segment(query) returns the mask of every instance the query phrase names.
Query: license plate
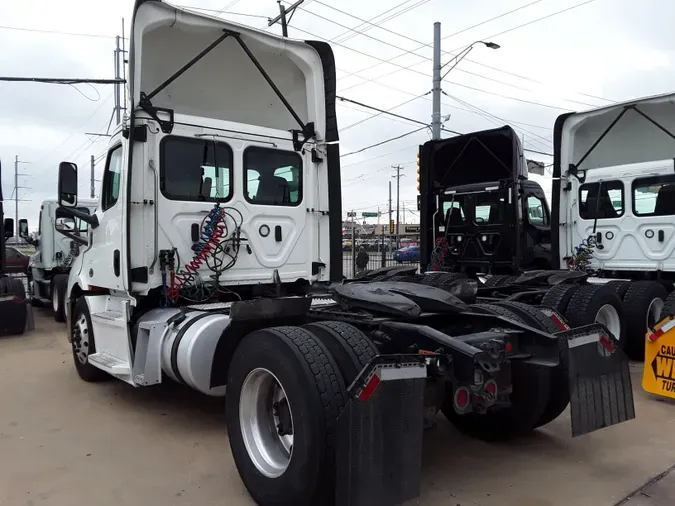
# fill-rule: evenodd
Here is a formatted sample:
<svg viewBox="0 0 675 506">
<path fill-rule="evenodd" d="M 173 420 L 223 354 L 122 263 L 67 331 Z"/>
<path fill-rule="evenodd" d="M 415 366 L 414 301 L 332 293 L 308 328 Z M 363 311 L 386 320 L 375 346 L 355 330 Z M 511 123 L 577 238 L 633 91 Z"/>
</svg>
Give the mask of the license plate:
<svg viewBox="0 0 675 506">
<path fill-rule="evenodd" d="M 643 389 L 649 393 L 675 399 L 675 318 L 668 317 L 657 324 L 654 329 L 647 333 L 645 345 L 645 358 L 642 382 Z"/>
</svg>

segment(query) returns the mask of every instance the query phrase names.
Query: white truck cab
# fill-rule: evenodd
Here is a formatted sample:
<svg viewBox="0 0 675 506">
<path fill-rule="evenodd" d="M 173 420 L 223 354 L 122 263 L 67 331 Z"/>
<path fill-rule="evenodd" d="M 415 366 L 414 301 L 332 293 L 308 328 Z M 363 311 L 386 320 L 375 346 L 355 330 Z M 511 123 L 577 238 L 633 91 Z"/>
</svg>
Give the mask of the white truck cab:
<svg viewBox="0 0 675 506">
<path fill-rule="evenodd" d="M 629 279 L 663 279 L 675 281 L 675 140 L 675 93 L 661 96 L 643 98 L 591 111 L 564 115 L 558 118 L 555 130 L 556 154 L 554 166 L 553 201 L 553 222 L 560 222 L 552 240 L 562 269 L 573 265 L 579 247 L 593 250 L 587 266 L 601 276 Z"/>
<path fill-rule="evenodd" d="M 55 319 L 61 322 L 65 320 L 64 298 L 70 266 L 82 247 L 87 244 L 88 236 L 88 227 L 87 223 L 77 218 L 57 216 L 57 211 L 59 204 L 56 199 L 49 199 L 42 202 L 38 222 L 38 237 L 32 241 L 28 236 L 24 237 L 35 246 L 36 251 L 31 257 L 29 264 L 29 270 L 32 283 L 32 298 L 34 304 L 47 303 L 51 305 Z M 93 215 L 96 211 L 97 201 L 92 199 L 79 199 L 77 209 L 82 212 Z M 72 237 L 65 236 L 64 232 Z"/>
</svg>

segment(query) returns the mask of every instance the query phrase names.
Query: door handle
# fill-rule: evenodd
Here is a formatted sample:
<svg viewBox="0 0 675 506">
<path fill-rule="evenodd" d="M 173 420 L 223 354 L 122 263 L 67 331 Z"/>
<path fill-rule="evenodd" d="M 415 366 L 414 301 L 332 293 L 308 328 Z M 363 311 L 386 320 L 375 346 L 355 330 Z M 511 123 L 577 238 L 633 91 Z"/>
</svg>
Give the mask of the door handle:
<svg viewBox="0 0 675 506">
<path fill-rule="evenodd" d="M 658 233 L 658 241 L 660 242 L 664 242 L 665 236 L 664 232 L 663 230 L 659 230 Z"/>
<path fill-rule="evenodd" d="M 120 276 L 120 251 L 118 250 L 114 250 L 113 257 L 113 267 L 115 276 L 118 277 Z"/>
<path fill-rule="evenodd" d="M 275 241 L 277 242 L 281 242 L 282 240 L 282 228 L 280 225 L 276 225 L 278 226 L 275 226 Z"/>
<path fill-rule="evenodd" d="M 596 235 L 596 241 L 598 244 L 602 243 L 602 234 L 601 232 L 597 232 Z"/>
</svg>

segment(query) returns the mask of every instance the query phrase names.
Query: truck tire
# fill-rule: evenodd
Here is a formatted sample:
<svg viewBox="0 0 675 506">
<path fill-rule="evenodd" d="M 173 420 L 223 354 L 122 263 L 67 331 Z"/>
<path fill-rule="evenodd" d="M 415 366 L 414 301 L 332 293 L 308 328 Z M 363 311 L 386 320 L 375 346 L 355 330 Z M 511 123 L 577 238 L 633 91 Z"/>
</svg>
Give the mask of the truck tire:
<svg viewBox="0 0 675 506">
<path fill-rule="evenodd" d="M 567 337 L 563 335 L 557 338 L 559 353 L 559 366 L 551 372 L 551 394 L 546 407 L 535 427 L 539 427 L 547 424 L 559 417 L 566 408 L 570 401 L 568 347 Z M 562 331 L 554 321 L 536 308 L 523 303 L 515 302 L 499 302 L 494 304 L 510 309 L 521 317 L 525 323 L 550 334 L 555 334 Z"/>
<path fill-rule="evenodd" d="M 19 279 L 11 279 L 9 285 L 9 292 L 17 297 L 22 301 L 26 301 L 26 291 L 23 282 Z"/>
<path fill-rule="evenodd" d="M 540 305 L 548 307 L 556 311 L 562 315 L 565 315 L 570 301 L 575 293 L 583 285 L 575 284 L 560 284 L 551 288 L 544 296 Z"/>
<path fill-rule="evenodd" d="M 626 293 L 632 282 L 628 281 L 614 280 L 616 281 L 611 281 L 605 284 L 605 286 L 612 288 L 622 300 L 623 300 Z"/>
<path fill-rule="evenodd" d="M 11 314 L 1 322 L 0 331 L 5 332 L 10 335 L 21 335 L 25 332 L 27 313 L 26 303 L 15 304 L 16 307 L 11 309 Z M 6 295 L 11 294 L 21 299 L 21 294 L 16 284 L 18 281 L 23 291 L 23 285 L 20 280 L 13 279 L 9 277 L 0 277 L 0 295 Z M 25 294 L 22 300 L 25 300 Z"/>
<path fill-rule="evenodd" d="M 334 496 L 335 464 L 335 447 L 338 415 L 347 402 L 345 386 L 335 361 L 325 346 L 308 331 L 299 327 L 275 327 L 256 331 L 245 337 L 237 347 L 231 360 L 228 376 L 226 403 L 226 420 L 232 454 L 241 478 L 254 501 L 262 506 L 329 504 Z M 285 434 L 277 435 L 281 431 L 292 431 L 292 438 Z M 268 431 L 270 424 L 278 430 Z"/>
<path fill-rule="evenodd" d="M 70 332 L 73 357 L 76 370 L 80 378 L 87 382 L 100 382 L 109 379 L 110 375 L 88 363 L 88 355 L 95 353 L 95 346 L 93 328 L 88 306 L 84 297 L 80 297 L 76 302 L 73 312 Z"/>
<path fill-rule="evenodd" d="M 668 294 L 666 288 L 660 283 L 653 281 L 636 281 L 631 283 L 626 292 L 623 301 L 624 318 L 626 322 L 626 353 L 632 360 L 644 360 L 646 334 L 650 328 L 660 321 Z"/>
<path fill-rule="evenodd" d="M 601 284 L 582 285 L 574 294 L 569 302 L 565 315 L 571 327 L 580 327 L 598 322 L 603 323 L 617 340 L 622 349 L 626 348 L 626 336 L 623 307 L 622 301 L 614 290 Z"/>
<path fill-rule="evenodd" d="M 518 361 L 511 362 L 513 392 L 511 396 L 511 407 L 498 409 L 489 408 L 485 414 L 471 413 L 461 415 L 456 413 L 449 396 L 441 409 L 447 418 L 461 433 L 486 441 L 506 440 L 526 434 L 536 427 L 548 405 L 551 387 L 551 374 L 546 368 Z M 491 304 L 481 304 L 479 308 L 521 323 L 526 323 L 516 313 L 502 306 Z"/>
<path fill-rule="evenodd" d="M 423 275 L 421 279 L 421 284 L 443 289 L 445 287 L 453 285 L 457 282 L 464 279 L 468 279 L 464 273 L 442 273 L 428 273 Z"/>
<path fill-rule="evenodd" d="M 327 348 L 335 360 L 345 382 L 345 386 L 349 387 L 364 367 L 374 358 L 378 355 L 378 350 L 372 341 L 361 331 L 352 325 L 340 322 L 331 321 L 306 324 L 302 327 L 307 330 Z"/>
<path fill-rule="evenodd" d="M 671 316 L 675 316 L 675 291 L 670 293 L 665 302 L 663 310 L 662 317 Z"/>
<path fill-rule="evenodd" d="M 52 311 L 55 322 L 64 323 L 66 318 L 65 309 L 65 293 L 67 288 L 68 276 L 64 274 L 58 274 L 53 277 L 51 284 Z"/>
<path fill-rule="evenodd" d="M 493 275 L 486 279 L 486 280 L 482 287 L 485 288 L 494 288 L 499 286 L 503 286 L 506 281 L 513 276 L 503 275 Z"/>
</svg>

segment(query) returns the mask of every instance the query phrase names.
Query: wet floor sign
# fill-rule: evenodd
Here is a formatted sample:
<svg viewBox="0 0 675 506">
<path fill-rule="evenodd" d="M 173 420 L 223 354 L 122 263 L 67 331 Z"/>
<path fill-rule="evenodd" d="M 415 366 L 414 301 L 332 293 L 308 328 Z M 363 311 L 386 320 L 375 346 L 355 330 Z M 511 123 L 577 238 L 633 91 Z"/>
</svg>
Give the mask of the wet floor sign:
<svg viewBox="0 0 675 506">
<path fill-rule="evenodd" d="M 642 385 L 644 390 L 650 393 L 675 399 L 675 317 L 669 316 L 661 321 L 647 333 L 646 339 L 645 358 Z"/>
</svg>

